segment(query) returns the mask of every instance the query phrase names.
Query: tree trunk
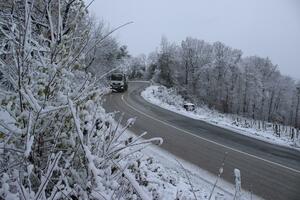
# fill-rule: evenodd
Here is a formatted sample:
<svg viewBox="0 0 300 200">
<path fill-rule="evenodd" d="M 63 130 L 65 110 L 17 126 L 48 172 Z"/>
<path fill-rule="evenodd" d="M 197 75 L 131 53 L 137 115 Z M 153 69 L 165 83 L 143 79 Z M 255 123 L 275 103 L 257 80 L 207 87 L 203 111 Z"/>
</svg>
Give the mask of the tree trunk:
<svg viewBox="0 0 300 200">
<path fill-rule="evenodd" d="M 299 112 L 298 114 L 299 110 L 300 98 L 300 91 L 299 89 L 297 102 L 296 111 L 295 122 L 295 126 L 296 128 L 300 128 L 299 119 L 298 121 L 298 116 Z"/>
<path fill-rule="evenodd" d="M 271 97 L 268 111 L 268 122 L 272 121 L 271 120 L 272 104 L 273 106 L 274 92 L 275 94 L 274 89 L 271 94 Z"/>
</svg>

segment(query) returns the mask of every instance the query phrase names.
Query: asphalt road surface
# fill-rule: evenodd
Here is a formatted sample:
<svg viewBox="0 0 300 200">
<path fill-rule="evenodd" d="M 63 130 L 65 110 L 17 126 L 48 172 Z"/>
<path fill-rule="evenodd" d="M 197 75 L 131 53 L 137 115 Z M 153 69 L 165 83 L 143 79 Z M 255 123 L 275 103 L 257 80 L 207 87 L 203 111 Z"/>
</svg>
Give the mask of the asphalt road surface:
<svg viewBox="0 0 300 200">
<path fill-rule="evenodd" d="M 145 101 L 139 94 L 149 84 L 144 82 L 131 82 L 128 87 L 128 91 L 124 93 L 114 93 L 108 96 L 104 105 L 107 111 L 119 111 L 125 113 L 125 118 L 133 117 L 137 117 L 136 123 L 131 129 L 134 133 L 139 134 L 148 131 L 147 138 L 154 137 L 162 137 L 164 140 L 162 147 L 169 152 L 214 174 L 217 174 L 226 151 L 227 153 L 224 170 L 222 178 L 232 183 L 234 182 L 233 170 L 236 168 L 240 169 L 242 180 L 242 188 L 252 192 L 257 195 L 269 200 L 300 200 L 300 151 L 274 145 L 245 136 L 233 132 L 201 121 L 192 119 L 161 108 Z"/>
</svg>

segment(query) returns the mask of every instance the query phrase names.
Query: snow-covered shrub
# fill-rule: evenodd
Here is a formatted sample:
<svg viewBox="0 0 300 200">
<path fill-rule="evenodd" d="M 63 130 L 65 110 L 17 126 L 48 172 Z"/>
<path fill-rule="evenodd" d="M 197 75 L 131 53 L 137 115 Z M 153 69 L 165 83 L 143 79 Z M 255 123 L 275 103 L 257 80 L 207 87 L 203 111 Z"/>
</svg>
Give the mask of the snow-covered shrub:
<svg viewBox="0 0 300 200">
<path fill-rule="evenodd" d="M 10 1 L 1 9 L 0 24 L 0 60 L 1 82 L 9 83 L 10 87 L 2 87 L 0 98 L 1 103 L 0 114 L 0 199 L 109 199 L 114 198 L 141 197 L 145 195 L 133 176 L 128 171 L 128 156 L 150 142 L 161 143 L 161 139 L 140 140 L 140 138 L 126 138 L 123 134 L 128 127 L 132 126 L 134 119 L 128 120 L 125 126 L 121 127 L 119 123 L 115 124 L 111 115 L 106 114 L 101 105 L 101 97 L 110 91 L 101 87 L 98 80 L 85 71 L 86 63 L 85 53 L 89 53 L 91 44 L 97 44 L 97 41 L 91 41 L 89 32 L 91 27 L 86 22 L 87 13 L 83 0 L 67 1 L 46 1 L 42 0 L 30 1 Z"/>
<path fill-rule="evenodd" d="M 173 88 L 167 88 L 164 86 L 150 86 L 146 93 L 144 91 L 142 95 L 144 95 L 148 97 L 152 96 L 153 97 L 160 100 L 163 103 L 176 107 L 182 107 L 184 103 L 184 99 L 179 95 L 177 93 Z M 151 94 L 147 94 L 147 92 L 150 92 L 151 90 Z"/>
</svg>

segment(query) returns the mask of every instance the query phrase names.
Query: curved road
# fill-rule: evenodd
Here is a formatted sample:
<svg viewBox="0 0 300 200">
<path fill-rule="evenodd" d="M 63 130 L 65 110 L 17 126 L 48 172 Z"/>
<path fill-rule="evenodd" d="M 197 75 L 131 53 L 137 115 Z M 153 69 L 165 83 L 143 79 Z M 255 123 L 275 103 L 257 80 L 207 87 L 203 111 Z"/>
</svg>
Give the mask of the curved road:
<svg viewBox="0 0 300 200">
<path fill-rule="evenodd" d="M 192 119 L 161 108 L 145 101 L 139 94 L 149 84 L 142 82 L 130 82 L 128 91 L 124 93 L 114 93 L 108 96 L 104 105 L 107 111 L 119 111 L 125 113 L 125 118 L 133 117 L 137 117 L 136 123 L 131 129 L 134 133 L 139 134 L 145 131 L 148 132 L 147 137 L 162 137 L 164 141 L 162 148 L 177 156 L 202 168 L 216 175 L 226 152 L 228 153 L 225 163 L 224 172 L 221 177 L 232 183 L 234 182 L 233 170 L 236 168 L 240 169 L 242 178 L 242 187 L 247 190 L 266 199 L 275 200 L 300 200 L 300 151 L 298 151 L 274 145 L 245 136 L 233 132 L 201 121 Z"/>
</svg>

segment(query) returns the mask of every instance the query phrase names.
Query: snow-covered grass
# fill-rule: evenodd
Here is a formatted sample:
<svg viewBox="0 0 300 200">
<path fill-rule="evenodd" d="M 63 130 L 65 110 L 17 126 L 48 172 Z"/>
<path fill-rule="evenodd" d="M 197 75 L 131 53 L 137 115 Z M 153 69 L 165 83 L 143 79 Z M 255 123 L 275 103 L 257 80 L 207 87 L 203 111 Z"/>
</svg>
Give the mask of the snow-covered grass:
<svg viewBox="0 0 300 200">
<path fill-rule="evenodd" d="M 250 119 L 236 115 L 226 114 L 221 113 L 215 110 L 210 109 L 206 106 L 199 106 L 193 111 L 187 111 L 183 108 L 183 104 L 186 103 L 182 97 L 177 94 L 175 90 L 167 88 L 163 86 L 153 85 L 146 88 L 140 95 L 147 101 L 163 108 L 177 113 L 194 119 L 201 120 L 214 125 L 234 131 L 236 133 L 242 134 L 257 139 L 274 144 L 285 146 L 299 150 L 300 150 L 300 142 L 299 131 L 297 134 L 297 130 L 291 127 L 278 125 Z M 292 140 L 291 132 L 294 132 L 294 136 Z"/>
</svg>

